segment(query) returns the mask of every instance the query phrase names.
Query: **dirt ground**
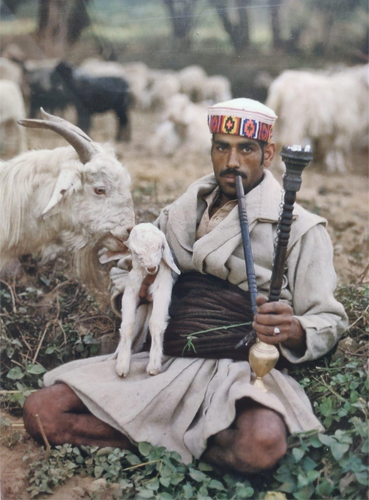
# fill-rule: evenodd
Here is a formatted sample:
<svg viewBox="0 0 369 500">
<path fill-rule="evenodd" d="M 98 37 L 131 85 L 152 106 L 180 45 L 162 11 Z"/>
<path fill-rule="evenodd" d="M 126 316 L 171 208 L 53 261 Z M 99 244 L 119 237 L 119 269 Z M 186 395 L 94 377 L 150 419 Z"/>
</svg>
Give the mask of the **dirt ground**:
<svg viewBox="0 0 369 500">
<path fill-rule="evenodd" d="M 27 489 L 29 485 L 27 479 L 27 472 L 28 462 L 24 460 L 24 456 L 30 453 L 37 458 L 44 455 L 43 449 L 29 437 L 22 426 L 22 419 L 13 417 L 1 411 L 0 418 L 6 418 L 12 425 L 1 432 L 0 463 L 1 485 L 0 500 L 29 500 L 31 497 Z M 41 500 L 46 498 L 52 500 L 77 500 L 81 498 L 88 499 L 100 489 L 101 494 L 99 498 L 104 499 L 108 499 L 112 498 L 112 491 L 105 489 L 101 481 L 90 477 L 74 476 L 64 484 L 58 487 L 56 491 L 52 494 L 41 495 L 37 498 Z"/>
<path fill-rule="evenodd" d="M 334 259 L 339 283 L 356 284 L 369 281 L 368 270 L 368 178 L 364 175 L 351 172 L 344 176 L 321 173 L 318 168 L 313 169 L 309 168 L 304 172 L 302 187 L 297 198 L 304 207 L 326 218 L 329 224 L 328 229 L 334 245 Z M 138 214 L 145 205 L 145 214 L 152 221 L 158 209 L 184 192 L 191 182 L 200 177 L 211 172 L 211 165 L 209 155 L 179 153 L 170 158 L 149 155 L 146 144 L 148 135 L 154 128 L 158 120 L 154 114 L 135 111 L 132 116 L 132 141 L 127 144 L 115 144 L 118 156 L 131 173 L 133 180 L 133 191 Z M 22 460 L 28 449 L 35 450 L 40 448 L 28 438 L 20 426 L 4 432 L 0 452 L 0 463 L 2 482 L 2 500 L 28 500 L 26 476 L 26 465 Z M 75 477 L 59 488 L 54 494 L 45 496 L 51 500 L 67 500 L 90 497 L 94 488 L 92 478 Z M 109 114 L 94 118 L 91 136 L 94 140 L 103 142 L 108 141 L 115 135 L 115 117 Z M 65 145 L 65 141 L 52 132 L 27 130 L 30 149 L 51 148 Z M 359 158 L 358 171 L 365 172 L 368 164 L 368 157 Z M 22 420 L 7 416 L 14 424 L 20 424 Z M 69 112 L 66 117 L 73 119 L 73 113 Z"/>
</svg>

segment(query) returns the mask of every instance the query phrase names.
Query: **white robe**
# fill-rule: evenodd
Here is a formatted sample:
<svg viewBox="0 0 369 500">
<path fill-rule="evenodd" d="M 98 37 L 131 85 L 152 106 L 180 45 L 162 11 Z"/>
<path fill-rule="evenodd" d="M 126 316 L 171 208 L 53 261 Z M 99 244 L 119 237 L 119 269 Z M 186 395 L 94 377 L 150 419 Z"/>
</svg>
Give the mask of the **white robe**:
<svg viewBox="0 0 369 500">
<path fill-rule="evenodd" d="M 274 369 L 264 378 L 268 393 L 261 392 L 250 383 L 254 376 L 247 361 L 220 360 L 165 357 L 161 374 L 151 377 L 146 374 L 149 353 L 137 353 L 132 356 L 131 371 L 126 379 L 119 378 L 115 371 L 115 361 L 103 356 L 71 362 L 45 374 L 45 385 L 63 381 L 72 388 L 94 415 L 121 431 L 134 443 L 145 441 L 177 451 L 185 462 L 200 457 L 210 436 L 230 426 L 235 417 L 235 401 L 248 397 L 280 413 L 291 433 L 319 431 L 324 429 L 314 415 L 308 399 L 300 385 L 286 374 Z M 307 349 L 302 356 L 281 345 L 281 353 L 293 363 L 315 359 L 325 354 L 334 346 L 347 325 L 347 319 L 342 305 L 335 300 L 333 294 L 336 284 L 332 247 L 323 219 L 296 205 L 288 250 L 288 258 L 281 298 L 289 302 L 306 333 Z M 235 284 L 244 290 L 248 290 L 237 207 L 212 231 L 196 241 L 196 228 L 206 207 L 203 197 L 216 187 L 215 176 L 209 175 L 192 184 L 185 194 L 161 213 L 157 224 L 165 233 L 182 272 L 193 271 L 212 274 Z M 258 289 L 260 293 L 268 294 L 271 276 L 274 244 L 281 200 L 281 189 L 274 177 L 266 170 L 263 181 L 246 196 L 246 201 Z M 122 259 L 112 271 L 112 299 L 124 289 L 126 260 Z"/>
</svg>

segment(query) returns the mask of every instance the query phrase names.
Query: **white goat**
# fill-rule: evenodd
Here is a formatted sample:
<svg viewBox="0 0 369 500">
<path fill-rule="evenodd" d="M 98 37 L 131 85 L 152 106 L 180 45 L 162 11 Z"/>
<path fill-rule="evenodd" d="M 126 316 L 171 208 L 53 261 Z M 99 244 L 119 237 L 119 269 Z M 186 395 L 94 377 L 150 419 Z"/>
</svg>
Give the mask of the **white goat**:
<svg viewBox="0 0 369 500">
<path fill-rule="evenodd" d="M 179 71 L 178 74 L 181 86 L 181 92 L 187 95 L 194 102 L 200 102 L 203 98 L 203 90 L 206 85 L 207 76 L 205 70 L 201 67 L 196 65 L 192 65 L 185 68 Z"/>
<path fill-rule="evenodd" d="M 273 109 L 279 117 L 276 123 L 274 131 L 274 138 L 279 150 L 283 144 L 311 144 L 317 160 L 321 160 L 328 172 L 336 172 L 345 173 L 351 150 L 355 144 L 368 144 L 368 132 L 369 118 L 368 111 L 369 89 L 369 64 L 363 66 L 350 68 L 331 74 L 315 73 L 304 71 L 285 71 L 272 83 L 269 89 L 266 105 Z"/>
<path fill-rule="evenodd" d="M 103 245 L 113 251 L 123 248 L 129 232 L 134 223 L 133 203 L 130 191 L 130 175 L 117 159 L 111 147 L 93 142 L 82 130 L 63 119 L 48 114 L 41 110 L 44 120 L 21 120 L 20 124 L 29 127 L 50 129 L 62 136 L 72 145 L 51 150 L 30 151 L 0 165 L 0 211 L 2 215 L 0 227 L 0 269 L 12 258 L 43 250 L 51 244 L 60 245 L 75 252 L 81 275 L 97 283 L 97 251 Z"/>
<path fill-rule="evenodd" d="M 180 92 L 180 84 L 179 79 L 175 73 L 165 72 L 159 72 L 153 80 L 151 87 L 147 90 L 146 94 L 147 104 L 147 108 L 157 111 L 160 111 L 164 109 L 166 104 L 170 98 L 176 95 Z M 153 72 L 150 72 L 151 75 Z"/>
<path fill-rule="evenodd" d="M 151 336 L 150 360 L 146 370 L 149 375 L 157 375 L 161 370 L 163 351 L 163 335 L 168 322 L 168 314 L 173 284 L 172 271 L 181 274 L 174 262 L 172 254 L 163 232 L 153 225 L 148 223 L 141 223 L 134 227 L 126 244 L 132 255 L 132 269 L 129 273 L 122 300 L 122 321 L 120 329 L 120 342 L 113 358 L 117 358 L 116 370 L 119 376 L 127 376 L 129 372 L 132 343 L 134 335 L 136 311 L 139 301 L 139 292 L 144 279 L 148 275 L 156 275 L 155 280 L 148 290 L 152 297 L 146 320 L 148 324 Z"/>
<path fill-rule="evenodd" d="M 22 68 L 17 64 L 4 57 L 0 57 L 0 80 L 8 80 L 12 81 L 21 86 L 23 77 Z"/>
<path fill-rule="evenodd" d="M 203 91 L 202 100 L 205 101 L 209 101 L 209 103 L 215 103 L 224 102 L 232 99 L 231 85 L 230 81 L 227 77 L 220 75 L 215 75 L 207 77 L 207 78 L 202 90 Z"/>
<path fill-rule="evenodd" d="M 210 151 L 211 139 L 207 123 L 207 106 L 200 103 L 197 104 L 190 101 L 188 97 L 184 94 L 177 94 L 168 100 L 166 109 L 162 116 L 161 122 L 158 126 L 155 133 L 148 142 L 148 148 L 152 154 L 162 154 L 169 157 L 179 151 L 183 152 L 206 153 Z"/>
<path fill-rule="evenodd" d="M 17 121 L 24 119 L 26 115 L 23 97 L 20 89 L 17 83 L 9 80 L 0 80 L 0 122 L 1 130 L 0 143 L 1 147 L 7 145 L 11 142 L 14 142 L 14 150 L 17 152 L 25 151 L 27 146 L 25 130 L 17 124 Z M 17 139 L 14 141 L 10 141 L 9 138 L 12 131 L 12 137 Z M 5 134 L 5 128 L 10 134 Z"/>
</svg>

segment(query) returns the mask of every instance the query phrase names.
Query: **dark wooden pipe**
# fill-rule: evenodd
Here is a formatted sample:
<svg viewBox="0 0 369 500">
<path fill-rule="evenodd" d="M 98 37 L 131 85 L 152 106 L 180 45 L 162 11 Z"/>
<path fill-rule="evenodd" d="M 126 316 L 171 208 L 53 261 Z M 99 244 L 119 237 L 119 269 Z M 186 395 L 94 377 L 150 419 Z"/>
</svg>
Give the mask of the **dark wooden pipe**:
<svg viewBox="0 0 369 500">
<path fill-rule="evenodd" d="M 283 187 L 285 192 L 282 213 L 278 224 L 277 233 L 277 242 L 271 280 L 270 290 L 268 300 L 272 302 L 279 300 L 282 287 L 285 264 L 287 256 L 287 250 L 293 217 L 293 210 L 296 199 L 296 192 L 300 189 L 302 181 L 302 172 L 312 160 L 312 152 L 309 146 L 305 149 L 298 146 L 284 147 L 280 153 L 283 161 L 286 166 L 286 171 L 283 177 Z"/>
<path fill-rule="evenodd" d="M 236 175 L 235 180 L 236 180 L 236 184 L 238 203 L 238 207 L 242 239 L 245 259 L 247 279 L 248 279 L 249 290 L 253 315 L 255 315 L 257 306 L 256 305 L 257 287 L 252 253 L 251 240 L 249 232 L 248 220 L 246 208 L 246 203 L 242 179 L 241 175 Z"/>
<path fill-rule="evenodd" d="M 305 168 L 311 161 L 313 157 L 310 145 L 304 149 L 300 146 L 285 147 L 280 152 L 283 161 L 286 166 L 286 171 L 283 177 L 284 199 L 283 207 L 277 230 L 277 243 L 275 251 L 275 256 L 273 264 L 270 289 L 268 301 L 273 302 L 279 300 L 282 287 L 288 245 L 293 216 L 293 209 L 296 198 L 296 192 L 300 189 L 302 180 L 302 173 Z M 256 312 L 256 299 L 257 292 L 254 268 L 251 249 L 251 244 L 247 221 L 246 206 L 241 178 L 237 175 L 236 182 L 241 229 L 244 247 L 245 257 L 249 287 L 251 298 L 251 303 L 255 305 L 255 310 L 253 306 L 253 316 Z M 256 334 L 252 329 L 236 346 L 237 349 L 243 345 L 247 345 L 256 338 Z M 249 267 L 252 271 L 249 277 Z M 246 218 L 246 223 L 242 222 Z"/>
<path fill-rule="evenodd" d="M 236 175 L 235 179 L 236 181 L 236 186 L 238 202 L 238 207 L 241 231 L 244 252 L 246 271 L 249 289 L 253 317 L 255 316 L 257 308 L 256 302 L 257 288 L 252 252 L 251 241 L 249 230 L 245 196 L 241 174 Z M 236 348 L 246 345 L 247 346 L 250 342 L 256 338 L 256 332 L 252 329 L 241 341 L 237 343 Z"/>
</svg>

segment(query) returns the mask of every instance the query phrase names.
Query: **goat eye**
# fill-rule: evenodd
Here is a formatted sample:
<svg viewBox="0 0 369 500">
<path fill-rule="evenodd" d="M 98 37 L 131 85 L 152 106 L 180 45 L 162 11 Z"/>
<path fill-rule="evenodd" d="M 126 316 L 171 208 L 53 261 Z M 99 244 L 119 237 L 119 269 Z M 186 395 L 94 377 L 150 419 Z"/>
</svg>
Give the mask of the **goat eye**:
<svg viewBox="0 0 369 500">
<path fill-rule="evenodd" d="M 102 195 L 106 194 L 106 189 L 102 187 L 96 187 L 95 186 L 94 191 L 97 195 Z"/>
</svg>

